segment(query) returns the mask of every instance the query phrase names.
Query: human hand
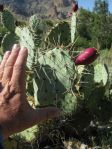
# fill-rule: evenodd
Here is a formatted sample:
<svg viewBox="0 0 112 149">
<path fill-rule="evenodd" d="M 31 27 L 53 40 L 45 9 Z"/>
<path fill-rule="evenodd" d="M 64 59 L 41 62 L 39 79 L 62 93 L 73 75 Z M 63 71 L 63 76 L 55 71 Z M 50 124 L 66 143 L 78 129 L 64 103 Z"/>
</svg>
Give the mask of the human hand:
<svg viewBox="0 0 112 149">
<path fill-rule="evenodd" d="M 10 135 L 24 130 L 40 122 L 48 119 L 51 118 L 59 116 L 59 111 L 58 109 L 53 107 L 43 108 L 36 110 L 31 107 L 28 102 L 26 96 L 26 91 L 25 72 L 25 67 L 28 54 L 28 53 L 27 49 L 22 47 L 22 48 L 18 45 L 14 45 L 12 49 L 12 51 L 8 51 L 6 52 L 2 61 L 0 65 L 0 124 L 2 127 L 4 138 L 6 138 Z"/>
</svg>

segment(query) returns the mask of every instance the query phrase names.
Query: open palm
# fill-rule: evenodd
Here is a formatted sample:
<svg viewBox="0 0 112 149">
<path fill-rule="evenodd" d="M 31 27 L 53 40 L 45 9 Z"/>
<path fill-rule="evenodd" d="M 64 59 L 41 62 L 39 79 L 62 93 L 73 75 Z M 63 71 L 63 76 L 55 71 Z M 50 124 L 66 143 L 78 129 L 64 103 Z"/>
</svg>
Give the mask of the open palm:
<svg viewBox="0 0 112 149">
<path fill-rule="evenodd" d="M 26 48 L 18 46 L 19 45 L 14 45 L 12 49 L 12 51 L 8 51 L 6 52 L 2 61 L 0 65 L 0 124 L 2 127 L 3 133 L 5 138 L 14 133 L 16 133 L 28 128 L 38 123 L 38 122 L 46 120 L 50 118 L 56 117 L 59 115 L 59 111 L 57 108 L 51 107 L 47 108 L 43 108 L 36 110 L 35 110 L 28 104 L 26 96 L 26 92 L 25 73 L 25 67 L 28 54 L 28 50 Z"/>
</svg>

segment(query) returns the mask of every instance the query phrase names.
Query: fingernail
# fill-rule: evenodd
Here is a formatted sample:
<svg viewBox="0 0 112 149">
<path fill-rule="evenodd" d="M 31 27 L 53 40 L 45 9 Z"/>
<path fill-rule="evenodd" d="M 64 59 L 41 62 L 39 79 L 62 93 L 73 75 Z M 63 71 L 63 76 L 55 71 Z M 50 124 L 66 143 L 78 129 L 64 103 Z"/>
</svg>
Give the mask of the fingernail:
<svg viewBox="0 0 112 149">
<path fill-rule="evenodd" d="M 10 55 L 11 51 L 6 51 L 4 55 L 4 57 L 8 57 Z"/>
<path fill-rule="evenodd" d="M 21 48 L 20 47 L 20 45 L 18 44 L 14 44 L 13 48 L 11 49 L 14 50 Z"/>
<path fill-rule="evenodd" d="M 12 51 L 7 51 L 6 50 L 5 55 L 9 55 L 11 52 Z"/>
<path fill-rule="evenodd" d="M 27 51 L 27 48 L 22 46 L 20 52 L 24 52 Z"/>
</svg>

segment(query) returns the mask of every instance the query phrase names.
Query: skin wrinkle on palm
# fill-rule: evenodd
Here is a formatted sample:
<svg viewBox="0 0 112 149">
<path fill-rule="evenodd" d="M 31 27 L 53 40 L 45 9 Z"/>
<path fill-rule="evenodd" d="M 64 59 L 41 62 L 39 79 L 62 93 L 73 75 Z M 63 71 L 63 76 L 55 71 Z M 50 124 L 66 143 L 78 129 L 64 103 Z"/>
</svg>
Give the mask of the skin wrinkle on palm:
<svg viewBox="0 0 112 149">
<path fill-rule="evenodd" d="M 28 53 L 28 52 L 27 48 L 21 47 L 18 45 L 16 43 L 13 47 L 11 53 L 10 51 L 6 52 L 0 65 L 0 124 L 2 127 L 3 134 L 4 138 L 6 138 L 11 135 L 18 132 L 22 131 L 28 128 L 33 126 L 42 121 L 56 117 L 58 117 L 60 113 L 58 108 L 55 107 L 51 107 L 41 108 L 37 110 L 33 109 L 29 104 L 26 97 L 26 88 L 25 71 L 25 67 L 27 59 Z"/>
</svg>

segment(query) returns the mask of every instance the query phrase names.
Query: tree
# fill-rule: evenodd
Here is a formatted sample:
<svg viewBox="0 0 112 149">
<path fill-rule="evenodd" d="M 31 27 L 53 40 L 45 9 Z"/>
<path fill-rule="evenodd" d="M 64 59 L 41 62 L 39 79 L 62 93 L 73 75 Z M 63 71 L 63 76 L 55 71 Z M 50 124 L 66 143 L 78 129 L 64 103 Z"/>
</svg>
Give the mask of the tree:
<svg viewBox="0 0 112 149">
<path fill-rule="evenodd" d="M 110 47 L 110 32 L 109 17 L 109 11 L 108 4 L 108 0 L 95 0 L 94 13 L 95 13 L 94 18 L 93 30 L 93 34 L 94 40 L 95 38 L 97 42 L 98 41 L 101 47 L 101 49 L 108 48 Z"/>
<path fill-rule="evenodd" d="M 95 0 L 94 12 L 95 12 L 101 15 L 108 15 L 109 14 L 108 1 L 106 0 Z"/>
<path fill-rule="evenodd" d="M 77 32 L 78 38 L 78 39 L 76 43 L 77 48 L 78 47 L 82 47 L 85 48 L 89 47 L 89 43 L 91 42 L 91 27 L 93 19 L 92 16 L 92 12 L 90 12 L 87 10 L 81 8 L 80 10 L 80 14 L 78 18 L 78 22 L 76 23 L 78 23 L 77 28 L 78 34 Z"/>
</svg>

